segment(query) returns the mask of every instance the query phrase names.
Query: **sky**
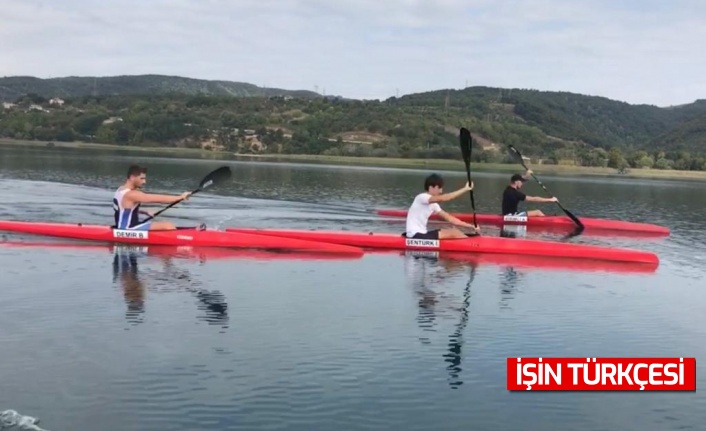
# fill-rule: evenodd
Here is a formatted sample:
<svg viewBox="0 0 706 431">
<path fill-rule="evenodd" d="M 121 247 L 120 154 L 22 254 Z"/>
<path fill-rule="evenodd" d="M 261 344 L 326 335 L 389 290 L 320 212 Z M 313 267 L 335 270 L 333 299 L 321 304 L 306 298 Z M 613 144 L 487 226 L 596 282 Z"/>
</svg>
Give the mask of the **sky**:
<svg viewBox="0 0 706 431">
<path fill-rule="evenodd" d="M 392 96 L 443 89 L 461 89 L 470 85 L 572 92 L 606 97 L 634 104 L 678 105 L 706 98 L 706 0 L 230 0 L 3 0 L 0 18 L 0 76 L 28 75 L 43 78 L 70 76 L 100 76 L 156 74 L 246 82 L 260 86 L 309 90 L 356 99 L 385 99 Z"/>
</svg>

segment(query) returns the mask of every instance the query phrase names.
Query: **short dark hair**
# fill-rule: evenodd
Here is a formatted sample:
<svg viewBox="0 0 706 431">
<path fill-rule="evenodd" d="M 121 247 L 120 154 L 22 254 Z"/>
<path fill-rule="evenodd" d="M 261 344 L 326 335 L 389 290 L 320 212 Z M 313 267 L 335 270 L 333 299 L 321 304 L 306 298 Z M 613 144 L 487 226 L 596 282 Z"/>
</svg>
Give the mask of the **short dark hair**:
<svg viewBox="0 0 706 431">
<path fill-rule="evenodd" d="M 147 169 L 148 168 L 137 165 L 131 165 L 128 169 L 127 174 L 127 178 L 129 178 L 133 176 L 138 176 L 144 173 L 145 174 L 147 173 Z"/>
<path fill-rule="evenodd" d="M 424 188 L 425 191 L 428 191 L 429 188 L 432 187 L 436 186 L 443 187 L 444 183 L 443 179 L 440 175 L 436 174 L 431 174 L 425 179 Z"/>
</svg>

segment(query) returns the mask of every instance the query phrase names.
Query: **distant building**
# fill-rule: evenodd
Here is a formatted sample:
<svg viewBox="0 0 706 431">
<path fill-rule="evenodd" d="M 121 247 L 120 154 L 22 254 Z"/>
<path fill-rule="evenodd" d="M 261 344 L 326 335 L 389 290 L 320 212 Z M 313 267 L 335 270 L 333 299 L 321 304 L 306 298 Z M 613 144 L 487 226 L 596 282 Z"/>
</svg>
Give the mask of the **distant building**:
<svg viewBox="0 0 706 431">
<path fill-rule="evenodd" d="M 15 103 L 7 102 L 3 102 L 3 108 L 6 109 L 10 109 L 17 105 L 13 104 Z"/>
<path fill-rule="evenodd" d="M 65 103 L 63 99 L 57 98 L 53 98 L 48 102 L 52 105 L 56 105 L 61 106 Z"/>
<path fill-rule="evenodd" d="M 48 110 L 44 109 L 41 105 L 35 104 L 31 104 L 28 109 L 30 111 L 35 111 L 48 112 Z"/>
<path fill-rule="evenodd" d="M 116 122 L 121 122 L 124 120 L 120 117 L 110 117 L 102 122 L 103 125 L 110 124 Z"/>
</svg>

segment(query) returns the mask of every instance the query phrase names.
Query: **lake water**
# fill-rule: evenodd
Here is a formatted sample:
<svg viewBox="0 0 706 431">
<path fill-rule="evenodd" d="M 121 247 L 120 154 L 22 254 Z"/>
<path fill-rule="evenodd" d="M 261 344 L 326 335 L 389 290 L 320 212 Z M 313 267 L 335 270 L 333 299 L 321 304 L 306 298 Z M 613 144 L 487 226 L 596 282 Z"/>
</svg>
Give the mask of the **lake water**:
<svg viewBox="0 0 706 431">
<path fill-rule="evenodd" d="M 576 215 L 653 222 L 673 229 L 669 238 L 577 237 L 570 241 L 644 249 L 660 254 L 658 271 L 646 274 L 580 271 L 414 258 L 395 253 L 372 253 L 358 259 L 309 260 L 234 251 L 231 255 L 184 257 L 135 254 L 127 267 L 115 266 L 115 250 L 107 246 L 82 246 L 12 234 L 0 234 L 0 263 L 3 269 L 0 305 L 0 412 L 9 409 L 41 419 L 41 427 L 54 431 L 111 430 L 460 430 L 650 430 L 703 429 L 706 418 L 706 396 L 697 392 L 510 392 L 506 390 L 506 357 L 697 357 L 697 388 L 706 383 L 700 359 L 706 351 L 705 285 L 706 237 L 703 227 L 703 183 L 599 178 L 577 179 L 545 176 L 536 168 L 539 177 Z M 0 219 L 111 224 L 113 191 L 123 180 L 126 167 L 135 162 L 148 165 L 148 191 L 177 193 L 194 188 L 206 173 L 224 163 L 233 167 L 233 183 L 169 209 L 163 216 L 182 225 L 204 223 L 215 228 L 234 226 L 337 229 L 402 232 L 402 222 L 376 217 L 373 208 L 406 208 L 422 187 L 425 171 L 163 158 L 82 151 L 0 148 Z M 498 212 L 500 194 L 510 175 L 474 174 L 477 212 Z M 464 184 L 465 172 L 443 172 L 450 191 Z M 470 212 L 469 199 L 464 197 L 443 206 L 449 211 Z M 545 195 L 536 183 L 527 182 L 527 193 Z M 558 213 L 555 204 L 539 205 L 546 213 Z M 49 244 L 26 245 L 31 240 Z"/>
</svg>

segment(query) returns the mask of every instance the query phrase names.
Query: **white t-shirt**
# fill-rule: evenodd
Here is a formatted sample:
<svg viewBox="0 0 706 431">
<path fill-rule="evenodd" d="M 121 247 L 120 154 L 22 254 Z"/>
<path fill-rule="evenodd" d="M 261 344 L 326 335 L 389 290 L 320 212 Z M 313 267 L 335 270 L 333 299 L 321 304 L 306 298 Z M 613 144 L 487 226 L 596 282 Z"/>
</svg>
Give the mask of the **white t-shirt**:
<svg viewBox="0 0 706 431">
<path fill-rule="evenodd" d="M 432 196 L 428 193 L 421 193 L 415 197 L 415 198 L 407 213 L 406 226 L 406 236 L 411 237 L 418 233 L 427 233 L 427 223 L 430 216 L 441 211 L 441 207 L 436 203 L 430 203 L 429 200 Z"/>
</svg>

